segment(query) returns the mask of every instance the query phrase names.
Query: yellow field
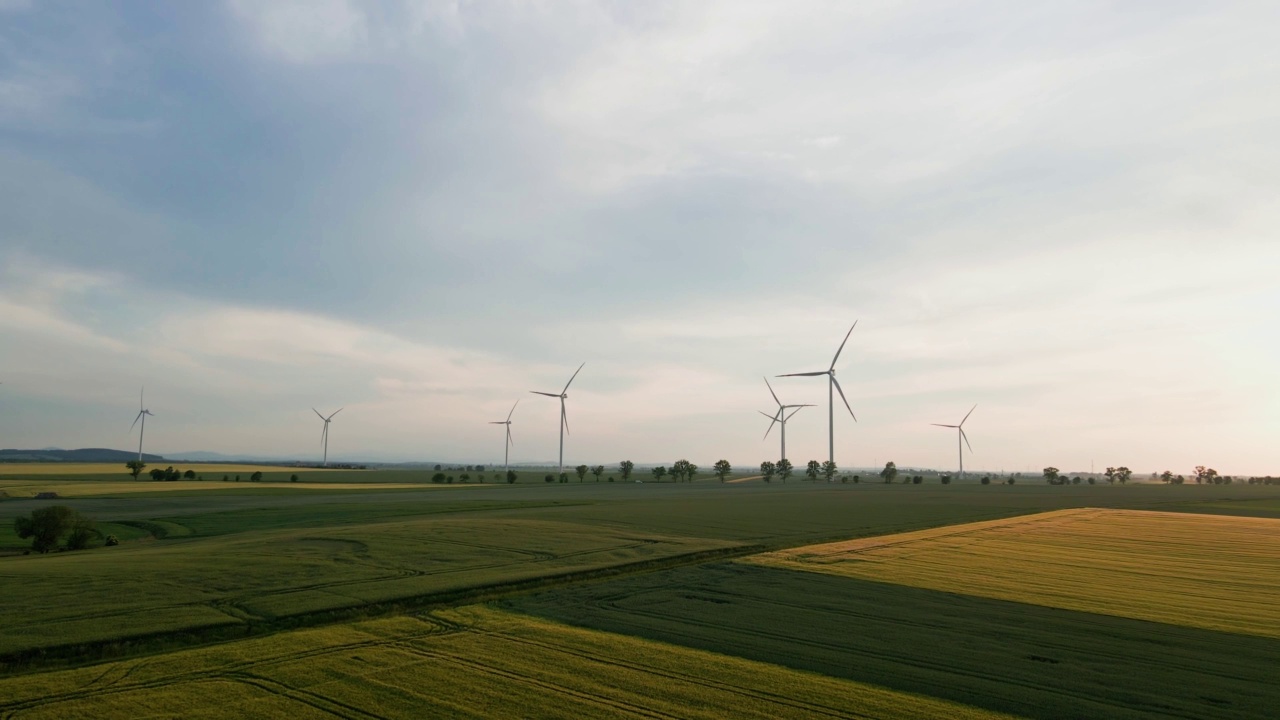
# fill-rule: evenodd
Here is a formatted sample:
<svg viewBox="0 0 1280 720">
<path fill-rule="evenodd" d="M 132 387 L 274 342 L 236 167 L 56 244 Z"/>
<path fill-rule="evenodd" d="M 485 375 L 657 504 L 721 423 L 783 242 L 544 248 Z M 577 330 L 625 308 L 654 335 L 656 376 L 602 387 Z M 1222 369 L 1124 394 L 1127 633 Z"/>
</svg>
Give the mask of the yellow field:
<svg viewBox="0 0 1280 720">
<path fill-rule="evenodd" d="M 328 483 L 286 482 L 230 483 L 218 481 L 179 481 L 159 482 L 151 480 L 129 481 L 77 481 L 53 480 L 43 483 L 32 483 L 29 479 L 19 480 L 5 480 L 0 477 L 0 489 L 10 498 L 34 497 L 37 493 L 54 492 L 63 498 L 122 494 L 183 491 L 217 491 L 271 488 L 283 488 L 295 490 L 377 490 L 381 489 L 410 491 L 431 488 L 496 487 L 496 484 L 437 484 L 415 483 Z"/>
<path fill-rule="evenodd" d="M 182 716 L 192 718 L 286 717 L 292 719 L 330 717 L 420 718 L 424 717 L 725 718 L 877 717 L 882 718 L 994 718 L 1007 716 L 944 701 L 752 661 L 632 637 L 578 628 L 479 606 L 471 606 L 423 618 L 402 617 L 287 633 L 154 657 L 0 680 L 0 715 L 15 718 Z"/>
<path fill-rule="evenodd" d="M 892 583 L 942 591 L 1280 639 L 1280 520 L 1126 510 L 1077 509 L 872 538 L 803 547 L 756 556 L 741 561 Z"/>
<path fill-rule="evenodd" d="M 125 472 L 124 463 L 70 463 L 49 462 L 45 463 L 0 463 L 0 477 L 8 476 L 49 475 L 87 475 L 120 474 Z M 166 461 L 158 465 L 171 464 L 184 470 L 191 469 L 198 473 L 252 473 L 257 471 L 268 472 L 291 472 L 295 469 L 287 466 L 184 463 L 170 463 Z M 297 471 L 314 472 L 339 472 L 335 470 L 307 467 Z"/>
</svg>

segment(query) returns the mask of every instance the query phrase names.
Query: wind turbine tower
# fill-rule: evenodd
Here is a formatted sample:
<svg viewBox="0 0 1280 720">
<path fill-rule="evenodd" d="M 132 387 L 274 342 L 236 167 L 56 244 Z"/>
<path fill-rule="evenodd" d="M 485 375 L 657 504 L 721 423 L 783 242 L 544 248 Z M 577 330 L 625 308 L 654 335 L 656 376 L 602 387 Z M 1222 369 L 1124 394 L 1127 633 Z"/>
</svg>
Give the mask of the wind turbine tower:
<svg viewBox="0 0 1280 720">
<path fill-rule="evenodd" d="M 518 403 L 517 399 L 505 421 L 496 421 L 488 423 L 490 424 L 506 425 L 506 440 L 504 446 L 504 476 L 503 480 L 505 481 L 509 472 L 509 448 L 513 443 L 511 431 L 511 418 Z"/>
<path fill-rule="evenodd" d="M 811 404 L 783 405 L 772 389 L 766 378 L 765 379 L 766 385 L 778 406 L 776 413 L 772 415 L 762 412 L 759 413 L 771 419 L 771 423 L 765 434 L 764 438 L 766 439 L 774 424 L 780 424 L 781 440 L 781 458 L 786 459 L 785 440 L 785 430 L 786 422 L 796 413 L 802 408 L 812 406 Z M 792 412 L 788 413 L 786 411 L 793 408 Z"/>
<path fill-rule="evenodd" d="M 931 423 L 932 425 L 947 428 L 953 428 L 958 430 L 958 436 L 959 468 L 958 479 L 963 479 L 963 452 L 964 446 L 969 446 L 970 452 L 973 452 L 963 428 L 963 424 L 976 408 L 976 403 L 971 409 L 957 425 Z M 963 440 L 963 446 L 960 444 Z"/>
<path fill-rule="evenodd" d="M 313 406 L 313 411 L 324 423 L 321 437 L 323 448 L 323 457 L 322 466 L 327 467 L 327 444 L 329 425 L 333 417 L 345 408 L 340 408 L 329 416 L 326 417 L 321 414 Z"/>
<path fill-rule="evenodd" d="M 557 478 L 563 474 L 563 461 L 564 437 L 568 429 L 565 401 L 567 398 L 567 390 L 580 371 L 585 365 L 585 361 L 575 372 L 563 389 L 559 394 L 536 391 L 529 392 L 550 397 L 559 398 L 561 407 L 560 420 L 560 433 L 559 468 Z"/>
<path fill-rule="evenodd" d="M 149 409 L 145 409 L 144 399 L 143 401 L 145 388 L 140 389 L 140 410 L 131 426 L 130 433 L 134 426 L 138 425 L 140 419 L 141 423 L 139 442 L 138 461 L 141 464 L 143 455 L 143 440 L 145 433 L 145 418 L 148 416 L 154 416 Z"/>
<path fill-rule="evenodd" d="M 856 423 L 856 418 L 835 376 L 835 365 L 852 331 L 856 327 L 857 321 L 854 322 L 838 349 L 828 370 L 811 372 L 784 374 L 776 377 L 794 377 L 827 376 L 829 380 L 829 460 L 834 463 L 834 394 L 838 391 L 852 418 Z"/>
</svg>

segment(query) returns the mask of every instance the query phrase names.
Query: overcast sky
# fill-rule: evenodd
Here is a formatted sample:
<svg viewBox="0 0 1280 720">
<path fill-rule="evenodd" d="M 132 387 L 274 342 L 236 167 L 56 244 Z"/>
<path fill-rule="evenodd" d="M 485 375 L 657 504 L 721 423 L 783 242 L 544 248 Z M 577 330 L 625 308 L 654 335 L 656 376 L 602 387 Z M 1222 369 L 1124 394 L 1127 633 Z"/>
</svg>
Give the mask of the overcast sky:
<svg viewBox="0 0 1280 720">
<path fill-rule="evenodd" d="M 1126 465 L 1141 474 L 1207 463 L 1225 473 L 1280 474 L 1280 201 L 1280 4 L 1269 2 L 502 2 L 316 2 L 0 3 L 0 447 L 137 447 L 129 430 L 142 384 L 151 410 L 146 449 L 319 458 L 320 411 L 346 407 L 331 427 L 331 457 L 501 462 L 503 419 L 515 400 L 513 461 L 555 461 L 558 403 L 528 390 L 558 391 L 581 362 L 587 363 L 570 390 L 567 464 L 777 459 L 777 433 L 761 441 L 774 405 L 761 376 L 826 369 L 849 325 L 859 321 L 836 368 L 858 422 L 841 409 L 835 421 L 838 464 L 954 467 L 955 435 L 928 423 L 956 423 L 972 405 L 970 467 L 1015 471 Z M 826 379 L 774 380 L 784 402 L 815 403 L 788 424 L 788 454 L 795 464 L 826 457 Z"/>
</svg>

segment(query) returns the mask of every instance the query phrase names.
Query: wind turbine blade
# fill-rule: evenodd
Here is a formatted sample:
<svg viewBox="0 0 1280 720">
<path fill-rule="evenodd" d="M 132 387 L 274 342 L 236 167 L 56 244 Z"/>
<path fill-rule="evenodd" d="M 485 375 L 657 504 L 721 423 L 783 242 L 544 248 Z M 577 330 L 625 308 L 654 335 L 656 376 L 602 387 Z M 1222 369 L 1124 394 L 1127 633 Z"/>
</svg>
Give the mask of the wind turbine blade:
<svg viewBox="0 0 1280 720">
<path fill-rule="evenodd" d="M 507 423 L 503 421 L 492 421 L 487 424 L 499 424 L 506 425 Z"/>
<path fill-rule="evenodd" d="M 964 423 L 976 408 L 976 403 L 962 420 L 959 425 L 959 427 L 962 427 Z"/>
<path fill-rule="evenodd" d="M 789 415 L 787 415 L 785 419 L 788 420 L 796 414 L 803 406 L 799 406 L 801 407 L 796 407 L 796 409 L 792 411 Z"/>
<path fill-rule="evenodd" d="M 571 434 L 569 430 L 569 426 L 567 420 L 567 413 L 565 408 L 562 403 L 562 408 L 561 417 L 562 421 L 566 434 Z"/>
<path fill-rule="evenodd" d="M 771 386 L 768 382 L 767 377 L 765 377 L 764 380 L 773 398 L 778 405 L 782 406 L 781 401 L 777 398 L 776 393 L 772 390 Z"/>
<path fill-rule="evenodd" d="M 971 453 L 973 451 L 971 446 L 968 441 L 967 436 L 964 432 L 962 428 L 959 428 L 960 435 L 964 439 L 966 446 L 968 446 Z"/>
<path fill-rule="evenodd" d="M 325 420 L 325 417 L 321 414 L 313 407 L 313 411 L 320 419 Z"/>
<path fill-rule="evenodd" d="M 801 373 L 783 374 L 774 377 L 789 377 L 812 376 L 816 376 L 829 375 L 829 371 L 819 371 L 817 372 L 809 372 Z"/>
<path fill-rule="evenodd" d="M 338 408 L 340 409 L 336 411 L 331 415 L 326 420 L 330 420 L 344 409 L 345 408 Z"/>
<path fill-rule="evenodd" d="M 514 445 L 513 438 L 509 423 L 507 426 L 507 440 L 508 444 L 512 446 Z"/>
<path fill-rule="evenodd" d="M 836 353 L 831 364 L 831 369 L 834 369 L 839 356 L 841 353 L 853 329 L 856 327 L 857 322 L 855 319 L 855 323 L 851 327 Z"/>
<path fill-rule="evenodd" d="M 511 418 L 517 405 L 518 405 L 519 399 L 518 399 L 514 405 L 513 403 L 513 406 L 507 417 L 507 421 L 510 421 Z"/>
<path fill-rule="evenodd" d="M 833 375 L 831 377 L 831 381 L 839 393 L 844 403 L 852 418 L 857 422 L 856 416 L 849 405 L 840 385 Z"/>
<path fill-rule="evenodd" d="M 957 428 L 960 426 L 954 425 L 949 425 L 943 424 L 931 423 L 931 425 L 940 427 L 949 428 Z"/>
<path fill-rule="evenodd" d="M 584 361 L 571 377 L 569 381 L 563 389 L 561 394 L 564 394 L 582 368 L 586 365 Z"/>
<path fill-rule="evenodd" d="M 142 419 L 143 413 L 141 410 L 137 416 L 136 415 L 134 422 L 131 424 L 130 433 L 137 424 L 139 419 Z"/>
<path fill-rule="evenodd" d="M 530 391 L 531 393 L 536 394 L 542 395 L 555 398 L 559 398 L 561 395 L 549 393 L 537 391 Z"/>
<path fill-rule="evenodd" d="M 762 439 L 766 439 L 770 433 L 772 428 L 778 421 L 778 415 L 776 414 L 772 416 L 762 412 L 759 413 L 771 419 L 771 422 Z"/>
</svg>

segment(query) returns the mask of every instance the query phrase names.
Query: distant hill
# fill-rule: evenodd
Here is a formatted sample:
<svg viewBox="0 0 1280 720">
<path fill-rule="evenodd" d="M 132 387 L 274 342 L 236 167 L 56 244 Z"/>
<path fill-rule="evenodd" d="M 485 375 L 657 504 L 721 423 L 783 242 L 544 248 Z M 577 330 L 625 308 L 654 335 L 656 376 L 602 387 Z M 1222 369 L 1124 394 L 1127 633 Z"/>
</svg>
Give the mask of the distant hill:
<svg viewBox="0 0 1280 720">
<path fill-rule="evenodd" d="M 98 448 L 89 448 L 70 450 L 47 448 L 34 450 L 0 449 L 0 463 L 48 462 L 52 463 L 65 462 L 88 463 L 124 463 L 138 458 L 137 452 Z M 162 456 L 144 453 L 142 457 L 145 463 L 156 463 L 166 460 Z"/>
</svg>

